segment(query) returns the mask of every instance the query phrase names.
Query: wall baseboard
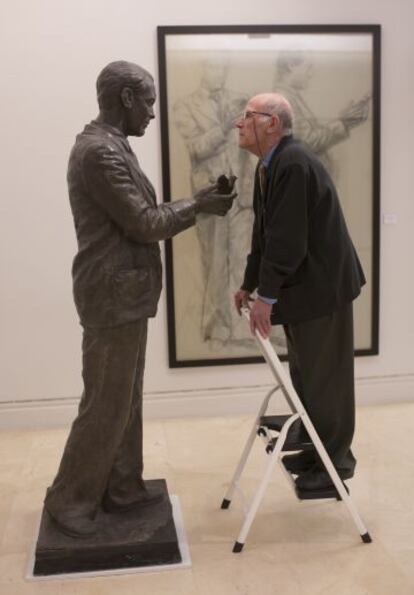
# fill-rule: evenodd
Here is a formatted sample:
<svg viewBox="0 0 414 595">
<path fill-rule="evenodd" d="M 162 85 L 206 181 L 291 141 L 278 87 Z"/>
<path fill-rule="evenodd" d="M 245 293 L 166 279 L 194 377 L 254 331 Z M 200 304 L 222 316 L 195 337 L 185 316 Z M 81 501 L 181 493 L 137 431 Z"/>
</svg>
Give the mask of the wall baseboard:
<svg viewBox="0 0 414 595">
<path fill-rule="evenodd" d="M 271 389 L 271 385 L 260 385 L 256 386 L 223 388 L 167 392 L 149 392 L 144 395 L 144 411 L 146 419 L 155 419 L 255 414 L 266 393 Z M 49 428 L 69 425 L 76 415 L 79 398 L 62 398 L 58 399 L 44 399 L 21 401 L 0 402 L 0 430 Z M 414 373 L 379 377 L 360 378 L 356 380 L 357 405 L 361 406 L 370 405 L 393 404 L 400 402 L 414 401 Z"/>
</svg>

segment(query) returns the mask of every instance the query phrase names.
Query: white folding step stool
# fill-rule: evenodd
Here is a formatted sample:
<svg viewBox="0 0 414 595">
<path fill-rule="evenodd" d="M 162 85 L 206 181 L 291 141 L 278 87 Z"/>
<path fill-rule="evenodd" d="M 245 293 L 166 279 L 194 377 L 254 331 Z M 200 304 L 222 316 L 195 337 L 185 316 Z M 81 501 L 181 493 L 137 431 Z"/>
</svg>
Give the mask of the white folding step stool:
<svg viewBox="0 0 414 595">
<path fill-rule="evenodd" d="M 276 384 L 266 396 L 260 408 L 229 487 L 222 502 L 221 509 L 229 508 L 234 491 L 239 487 L 239 481 L 256 437 L 261 436 L 266 445 L 266 451 L 269 456 L 269 461 L 263 477 L 247 512 L 244 523 L 233 548 L 233 553 L 238 553 L 242 550 L 252 523 L 257 512 L 275 467 L 278 461 L 299 499 L 334 498 L 344 501 L 364 543 L 370 543 L 372 540 L 350 496 L 349 491 L 339 476 L 296 392 L 288 374 L 281 363 L 269 339 L 263 339 L 257 330 L 255 336 L 265 360 L 269 365 L 276 380 Z M 315 448 L 335 486 L 327 489 L 304 493 L 298 490 L 291 475 L 285 468 L 281 460 L 283 452 L 307 449 Z M 272 395 L 278 391 L 282 393 L 292 411 L 292 415 L 265 416 Z M 309 436 L 309 443 L 303 444 L 286 442 L 289 430 L 295 422 L 302 423 Z M 249 322 L 249 309 L 243 308 L 243 314 Z M 277 431 L 277 437 L 271 434 L 271 431 Z"/>
</svg>

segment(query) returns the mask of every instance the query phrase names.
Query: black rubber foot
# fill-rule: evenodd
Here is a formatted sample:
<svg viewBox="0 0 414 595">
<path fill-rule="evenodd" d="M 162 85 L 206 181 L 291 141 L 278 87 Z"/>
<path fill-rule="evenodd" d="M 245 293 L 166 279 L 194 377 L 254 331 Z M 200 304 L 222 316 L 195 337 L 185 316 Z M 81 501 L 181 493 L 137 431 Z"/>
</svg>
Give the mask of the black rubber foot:
<svg viewBox="0 0 414 595">
<path fill-rule="evenodd" d="M 361 534 L 361 538 L 364 543 L 371 543 L 372 541 L 372 540 L 369 533 L 368 532 L 362 535 Z"/>
<path fill-rule="evenodd" d="M 231 501 L 226 499 L 223 499 L 221 506 L 221 509 L 228 509 L 230 505 Z"/>
<path fill-rule="evenodd" d="M 233 548 L 233 553 L 240 553 L 242 551 L 244 544 L 236 541 Z"/>
</svg>

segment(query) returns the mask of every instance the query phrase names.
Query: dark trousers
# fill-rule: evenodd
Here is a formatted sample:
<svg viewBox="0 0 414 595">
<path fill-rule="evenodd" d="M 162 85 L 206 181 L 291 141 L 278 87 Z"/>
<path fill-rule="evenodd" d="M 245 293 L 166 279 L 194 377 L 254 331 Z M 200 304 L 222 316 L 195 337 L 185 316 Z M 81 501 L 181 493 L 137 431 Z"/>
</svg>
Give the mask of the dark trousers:
<svg viewBox="0 0 414 595">
<path fill-rule="evenodd" d="M 45 501 L 46 508 L 58 519 L 87 516 L 93 518 L 105 492 L 118 504 L 129 504 L 143 488 L 142 474 L 143 468 L 142 443 L 142 392 L 147 334 L 147 318 L 121 326 L 96 329 L 85 327 L 83 335 L 83 372 L 84 390 L 77 417 L 73 423 L 63 454 L 57 476 L 48 491 Z"/>
<path fill-rule="evenodd" d="M 354 431 L 355 419 L 353 320 L 352 302 L 341 307 L 331 314 L 314 320 L 284 326 L 287 339 L 289 366 L 292 382 L 323 443 L 335 466 L 339 469 L 354 469 L 356 461 L 350 449 Z"/>
</svg>

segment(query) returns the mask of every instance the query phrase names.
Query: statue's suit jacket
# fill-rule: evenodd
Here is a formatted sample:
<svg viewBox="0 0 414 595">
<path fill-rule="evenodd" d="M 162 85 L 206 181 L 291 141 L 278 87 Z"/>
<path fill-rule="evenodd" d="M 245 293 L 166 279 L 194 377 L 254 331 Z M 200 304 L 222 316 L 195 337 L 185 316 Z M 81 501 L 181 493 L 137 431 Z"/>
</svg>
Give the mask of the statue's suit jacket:
<svg viewBox="0 0 414 595">
<path fill-rule="evenodd" d="M 248 291 L 258 290 L 259 295 L 278 300 L 272 310 L 272 324 L 297 323 L 327 315 L 357 297 L 365 280 L 361 266 L 347 229 L 336 191 L 330 176 L 318 158 L 308 149 L 289 135 L 282 139 L 273 154 L 267 172 L 267 187 L 264 199 L 261 194 L 257 170 L 254 191 L 254 206 L 255 216 L 251 251 L 248 260 L 242 287 Z"/>
<path fill-rule="evenodd" d="M 94 120 L 78 135 L 70 156 L 67 176 L 70 200 L 78 243 L 78 251 L 73 263 L 74 298 L 81 322 L 84 326 L 93 327 L 115 326 L 155 315 L 162 284 L 162 272 L 158 241 L 172 236 L 195 223 L 195 200 L 183 200 L 157 206 L 154 188 L 143 172 L 125 136 L 117 129 Z"/>
</svg>

